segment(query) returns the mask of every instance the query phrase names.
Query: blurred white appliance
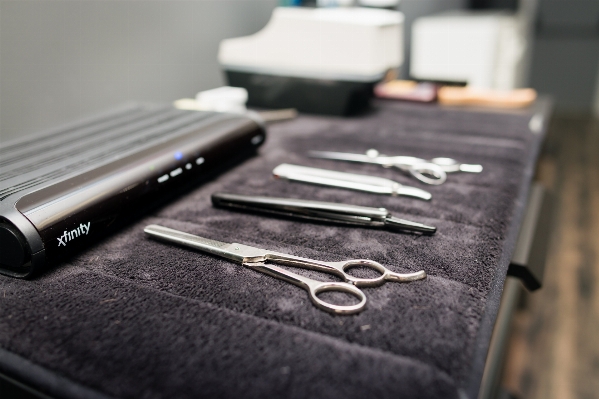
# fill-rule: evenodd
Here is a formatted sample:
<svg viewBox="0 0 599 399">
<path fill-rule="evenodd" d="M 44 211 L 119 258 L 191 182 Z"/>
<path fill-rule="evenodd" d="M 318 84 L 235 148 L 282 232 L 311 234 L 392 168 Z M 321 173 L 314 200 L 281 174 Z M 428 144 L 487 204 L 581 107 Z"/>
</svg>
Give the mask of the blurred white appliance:
<svg viewBox="0 0 599 399">
<path fill-rule="evenodd" d="M 403 62 L 402 39 L 403 14 L 395 11 L 365 8 L 326 8 L 280 7 L 275 9 L 269 22 L 262 30 L 253 35 L 223 40 L 220 45 L 218 59 L 227 75 L 229 85 L 246 88 L 249 94 L 248 105 L 278 108 L 294 107 L 301 111 L 338 114 L 347 114 L 355 105 L 355 100 L 363 101 L 362 95 L 370 96 L 373 85 L 382 79 L 389 70 L 398 68 Z"/>
<path fill-rule="evenodd" d="M 479 88 L 506 90 L 522 87 L 524 72 L 523 56 L 527 44 L 521 20 L 512 14 L 504 13 L 482 13 L 461 11 L 440 14 L 418 18 L 412 25 L 412 35 L 410 73 L 413 78 L 421 80 L 464 82 L 471 86 Z"/>
</svg>

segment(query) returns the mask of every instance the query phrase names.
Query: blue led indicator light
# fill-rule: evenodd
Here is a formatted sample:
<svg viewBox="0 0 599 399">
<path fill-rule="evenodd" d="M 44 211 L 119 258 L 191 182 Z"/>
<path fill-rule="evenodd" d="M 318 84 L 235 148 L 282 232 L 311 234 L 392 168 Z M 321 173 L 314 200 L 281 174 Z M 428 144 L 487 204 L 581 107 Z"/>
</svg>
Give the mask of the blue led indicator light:
<svg viewBox="0 0 599 399">
<path fill-rule="evenodd" d="M 174 156 L 176 160 L 181 160 L 183 157 L 183 153 L 179 151 L 175 152 Z"/>
</svg>

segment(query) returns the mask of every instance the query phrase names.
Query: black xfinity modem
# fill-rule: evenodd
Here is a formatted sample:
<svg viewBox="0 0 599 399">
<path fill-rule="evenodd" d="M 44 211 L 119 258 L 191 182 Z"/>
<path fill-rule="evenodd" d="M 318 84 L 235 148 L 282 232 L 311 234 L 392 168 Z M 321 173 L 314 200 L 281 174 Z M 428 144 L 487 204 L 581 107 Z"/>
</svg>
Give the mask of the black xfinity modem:
<svg viewBox="0 0 599 399">
<path fill-rule="evenodd" d="M 134 104 L 14 142 L 0 148 L 0 273 L 15 277 L 26 277 L 89 243 L 123 218 L 138 209 L 162 200 L 178 188 L 200 180 L 209 174 L 251 154 L 265 140 L 265 130 L 259 118 L 242 115 L 181 110 L 168 106 Z"/>
</svg>

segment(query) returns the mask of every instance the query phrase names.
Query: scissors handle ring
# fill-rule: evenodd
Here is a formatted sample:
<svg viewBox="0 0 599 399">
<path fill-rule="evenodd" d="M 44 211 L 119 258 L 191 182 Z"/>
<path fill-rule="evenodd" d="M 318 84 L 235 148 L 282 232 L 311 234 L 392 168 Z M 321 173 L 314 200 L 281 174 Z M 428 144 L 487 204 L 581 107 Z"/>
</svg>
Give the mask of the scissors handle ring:
<svg viewBox="0 0 599 399">
<path fill-rule="evenodd" d="M 341 272 L 345 281 L 359 287 L 372 287 L 381 285 L 385 282 L 387 274 L 391 271 L 379 263 L 368 259 L 351 259 L 343 262 L 339 262 L 337 267 Z M 347 272 L 347 269 L 354 267 L 360 267 L 360 266 L 372 269 L 381 274 L 377 277 L 371 278 L 362 278 L 353 276 Z"/>
<path fill-rule="evenodd" d="M 395 273 L 379 263 L 371 260 L 363 259 L 354 259 L 343 262 L 340 262 L 338 268 L 343 274 L 344 280 L 358 287 L 370 287 L 382 285 L 386 281 L 406 282 L 414 281 L 426 278 L 426 274 L 424 271 L 420 271 L 412 273 Z M 346 272 L 348 268 L 362 266 L 375 270 L 380 273 L 380 276 L 373 278 L 363 278 L 355 277 Z"/>
<path fill-rule="evenodd" d="M 334 314 L 354 314 L 360 312 L 365 307 L 367 299 L 364 293 L 358 288 L 352 284 L 341 282 L 319 282 L 315 281 L 309 285 L 309 291 L 312 302 L 321 309 Z M 352 295 L 359 299 L 359 303 L 352 305 L 337 305 L 323 300 L 318 297 L 318 294 L 327 291 L 334 291 L 347 293 Z"/>
<path fill-rule="evenodd" d="M 438 185 L 442 184 L 446 181 L 447 175 L 441 166 L 433 163 L 425 162 L 412 165 L 409 169 L 409 173 L 417 179 L 427 184 L 434 185 Z M 428 175 L 433 177 L 426 176 Z"/>
</svg>

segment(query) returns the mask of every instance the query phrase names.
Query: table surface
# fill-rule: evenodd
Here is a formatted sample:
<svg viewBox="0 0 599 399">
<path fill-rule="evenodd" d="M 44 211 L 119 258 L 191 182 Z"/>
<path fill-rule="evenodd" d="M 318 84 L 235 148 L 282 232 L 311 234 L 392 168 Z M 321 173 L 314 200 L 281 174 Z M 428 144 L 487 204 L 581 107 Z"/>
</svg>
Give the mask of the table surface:
<svg viewBox="0 0 599 399">
<path fill-rule="evenodd" d="M 366 397 L 476 397 L 505 276 L 517 236 L 549 109 L 546 101 L 526 110 L 503 112 L 378 101 L 371 113 L 353 118 L 306 116 L 269 126 L 267 142 L 254 157 L 135 222 L 71 260 L 29 282 L 0 277 L 0 371 L 39 390 L 60 397 Z M 144 236 L 143 227 L 151 222 L 226 242 L 237 242 L 315 259 L 332 260 L 363 258 L 375 260 L 398 272 L 427 271 L 428 279 L 407 284 L 391 283 L 364 290 L 368 298 L 367 310 L 355 316 L 330 315 L 313 306 L 302 289 L 212 256 L 154 241 Z M 425 236 L 346 226 L 334 226 L 213 209 L 209 195 L 215 192 L 291 197 L 388 208 L 395 216 L 439 227 L 436 236 Z M 306 158 L 307 150 L 363 152 L 371 147 L 390 155 L 411 155 L 426 158 L 445 156 L 485 166 L 482 174 L 452 174 L 442 186 L 426 186 L 394 169 Z M 271 178 L 272 168 L 283 162 L 381 176 L 432 192 L 432 202 L 292 183 Z M 304 275 L 321 278 L 317 272 L 306 271 Z"/>
</svg>

